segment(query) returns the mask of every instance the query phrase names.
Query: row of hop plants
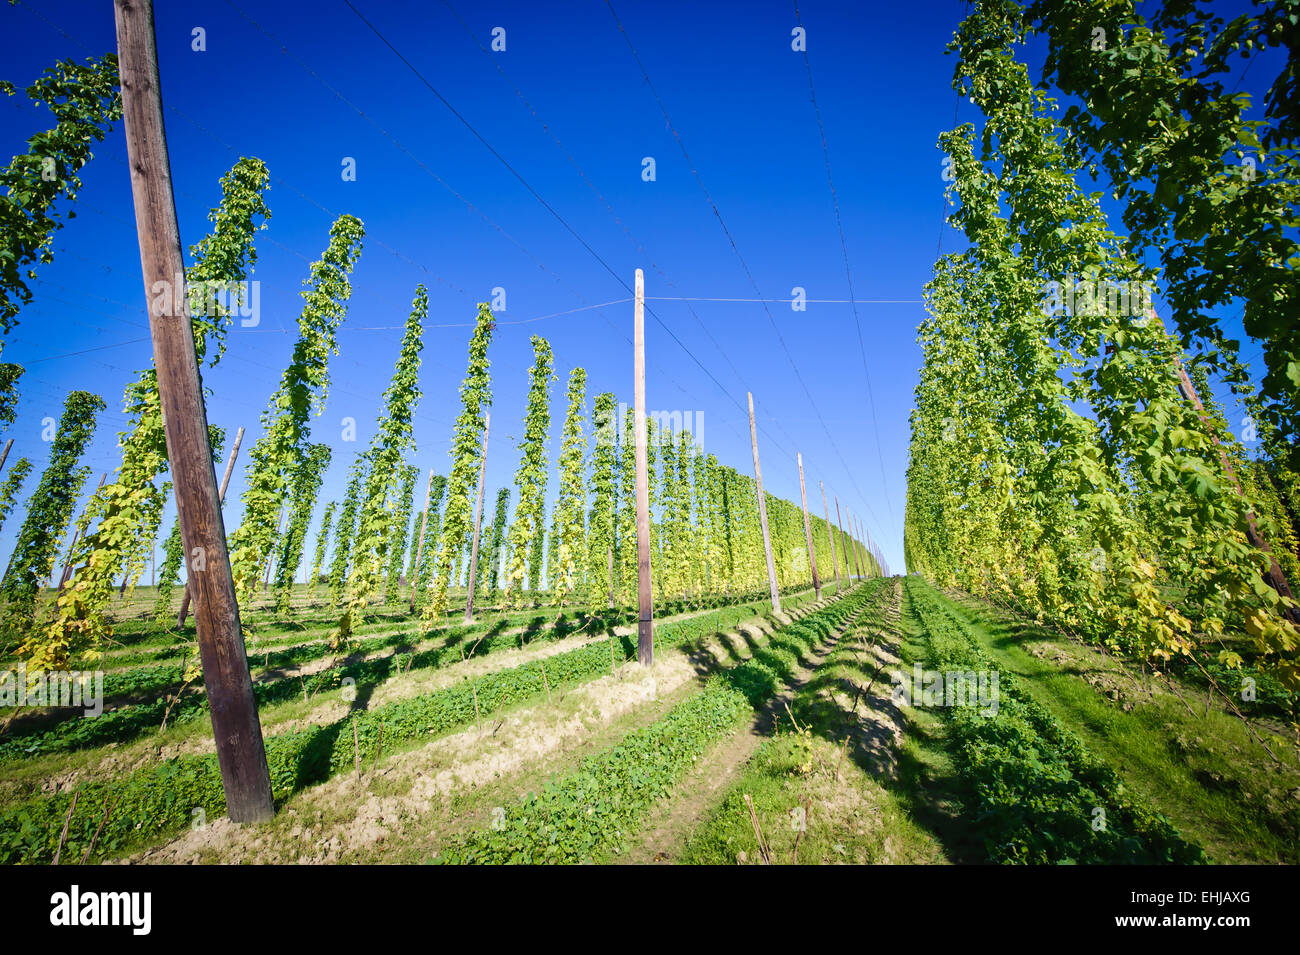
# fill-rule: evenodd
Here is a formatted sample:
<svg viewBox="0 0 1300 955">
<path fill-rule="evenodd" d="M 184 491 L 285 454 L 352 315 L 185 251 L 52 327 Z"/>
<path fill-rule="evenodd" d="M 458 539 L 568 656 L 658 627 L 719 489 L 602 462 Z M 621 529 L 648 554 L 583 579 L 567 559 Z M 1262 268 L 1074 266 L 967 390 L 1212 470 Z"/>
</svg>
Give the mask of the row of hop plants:
<svg viewBox="0 0 1300 955">
<path fill-rule="evenodd" d="M 494 521 L 486 530 L 478 568 L 466 568 L 502 607 L 516 605 L 526 591 L 546 590 L 554 605 L 583 605 L 593 609 L 632 604 L 636 588 L 634 426 L 631 413 L 621 429 L 614 394 L 602 391 L 588 402 L 585 370 L 577 367 L 569 375 L 556 469 L 558 488 L 548 531 L 545 522 L 545 495 L 550 476 L 545 447 L 551 423 L 550 386 L 555 381 L 553 352 L 544 338 L 533 336 L 534 354 L 515 481 L 519 501 L 506 531 L 510 489 L 500 489 Z M 767 583 L 754 480 L 721 464 L 699 446 L 687 430 L 660 430 L 647 420 L 655 597 L 751 591 Z M 475 478 L 481 465 L 483 421 L 491 398 L 485 347 L 491 329 L 489 313 L 483 312 L 470 351 L 470 370 L 462 390 L 465 408 L 458 420 L 435 575 L 417 575 L 435 594 L 424 603 L 426 620 L 436 620 L 447 611 L 447 587 L 463 578 L 458 570 L 474 520 Z M 800 507 L 768 494 L 769 520 L 780 588 L 812 582 Z M 840 571 L 852 550 L 852 575 L 879 575 L 881 566 L 868 549 L 815 515 L 810 519 L 816 560 L 824 578 L 837 575 L 830 556 L 834 536 Z"/>
<path fill-rule="evenodd" d="M 631 415 L 620 440 L 613 393 L 596 394 L 588 415 L 585 371 L 578 367 L 569 377 L 557 467 L 559 488 L 548 534 L 545 529 L 545 495 L 550 475 L 546 447 L 551 422 L 550 387 L 555 380 L 553 352 L 543 337 L 533 336 L 534 355 L 515 481 L 518 498 L 512 519 L 509 513 L 511 488 L 499 488 L 492 520 L 480 529 L 478 565 L 470 568 L 468 560 L 475 514 L 483 435 L 492 398 L 488 351 L 494 326 L 490 310 L 483 305 L 470 340 L 467 376 L 461 387 L 462 409 L 455 426 L 449 474 L 429 477 L 427 510 L 410 518 L 415 479 L 398 450 L 409 449 L 409 426 L 398 436 L 398 424 L 414 413 L 413 403 L 403 410 L 387 399 L 375 442 L 354 461 L 338 520 L 330 523 L 337 504 L 326 505 L 309 580 L 314 589 L 333 534 L 329 600 L 346 611 L 335 640 L 344 642 L 378 591 L 378 576 L 385 573 L 384 601 L 399 604 L 403 550 L 409 545 L 406 568 L 410 602 L 429 626 L 447 616 L 453 587 L 467 586 L 473 574 L 479 601 L 504 610 L 543 592 L 554 605 L 585 605 L 594 610 L 631 603 L 635 588 L 634 481 Z M 766 583 L 753 482 L 701 451 L 687 432 L 658 431 L 651 422 L 654 563 L 659 570 L 656 596 L 746 592 Z M 811 582 L 800 509 L 787 502 L 767 495 L 780 588 Z M 880 574 L 880 565 L 868 549 L 819 518 L 813 518 L 815 550 L 823 576 L 839 572 L 830 560 L 833 535 L 839 564 L 853 561 L 844 574 Z M 388 456 L 377 473 L 373 467 L 376 448 Z M 411 373 L 400 359 L 394 382 Z M 358 577 L 359 560 L 370 563 L 365 581 Z M 418 323 L 408 328 L 408 342 L 417 341 Z M 362 527 L 381 527 L 363 539 Z"/>
<path fill-rule="evenodd" d="M 1300 642 L 1295 603 L 1266 580 L 1273 560 L 1295 581 L 1297 496 L 1291 416 L 1296 387 L 1270 374 L 1254 396 L 1225 333 L 1200 307 L 1226 296 L 1247 301 L 1247 331 L 1267 339 L 1268 364 L 1295 360 L 1296 325 L 1275 296 L 1278 274 L 1265 283 L 1238 237 L 1222 243 L 1204 234 L 1206 199 L 1235 221 L 1251 217 L 1250 235 L 1265 227 L 1278 262 L 1294 259 L 1298 190 L 1294 159 L 1277 159 L 1284 172 L 1247 185 L 1222 169 L 1223 142 L 1258 146 L 1259 124 L 1245 121 L 1238 102 L 1210 80 L 1189 78 L 1182 42 L 1196 49 L 1230 42 L 1212 22 L 1196 23 L 1189 10 L 1162 10 L 1153 29 L 1125 2 L 1097 11 L 1062 3 L 977 0 L 950 45 L 958 60 L 953 86 L 983 111 L 983 128 L 963 124 L 939 138 L 953 170 L 951 221 L 969 240 L 966 250 L 942 256 L 925 291 L 929 316 L 918 331 L 924 355 L 913 415 L 904 539 L 908 567 L 934 581 L 1015 604 L 1040 620 L 1161 663 L 1238 665 L 1245 653 L 1265 663 L 1291 689 L 1300 689 Z M 1252 461 L 1209 396 L 1210 371 L 1231 380 L 1255 413 L 1265 456 Z M 1057 121 L 1055 102 L 1018 58 L 1022 42 L 1035 36 L 1048 41 L 1046 76 L 1085 100 Z M 1142 300 L 1117 294 L 1157 278 L 1144 253 L 1159 257 L 1181 341 Z M 1083 191 L 1075 178 L 1085 172 L 1110 179 L 1130 234 L 1112 233 L 1097 196 Z M 1164 97 L 1176 97 L 1179 135 L 1140 123 Z M 1165 156 L 1155 197 L 1138 188 L 1153 155 Z M 1207 407 L 1200 409 L 1178 390 L 1185 362 Z M 1095 15 L 1110 38 L 1105 50 L 1086 48 Z M 1186 204 L 1162 195 L 1168 171 Z M 1237 36 L 1258 35 L 1261 23 L 1247 16 Z M 1217 131 L 1211 144 L 1196 132 L 1201 120 Z M 1206 268 L 1221 276 L 1212 296 L 1206 290 Z M 1177 255 L 1166 242 L 1169 229 L 1181 237 Z"/>
<path fill-rule="evenodd" d="M 420 400 L 419 359 L 428 300 L 418 286 L 374 439 L 350 464 L 344 499 L 325 505 L 307 578 L 310 595 L 325 581 L 327 600 L 341 612 L 333 643 L 346 643 L 373 601 L 401 605 L 403 576 L 412 608 L 431 626 L 448 615 L 452 588 L 474 582 L 483 602 L 503 610 L 544 591 L 555 605 L 584 605 L 594 610 L 632 603 L 635 592 L 634 479 L 630 415 L 620 435 L 614 394 L 587 395 L 586 371 L 576 367 L 568 379 L 556 467 L 557 497 L 546 528 L 551 387 L 556 380 L 551 347 L 536 336 L 514 489 L 500 488 L 473 568 L 468 561 L 484 429 L 492 400 L 489 350 L 495 325 L 489 306 L 479 305 L 446 475 L 429 475 L 427 506 L 411 521 L 419 474 L 408 460 L 413 454 L 412 422 Z M 126 428 L 117 436 L 122 460 L 112 479 L 91 493 L 64 560 L 71 572 L 50 600 L 38 600 L 62 547 L 89 469 L 79 463 L 93 434 L 103 398 L 83 392 L 71 393 L 0 588 L 9 639 L 34 669 L 62 668 L 98 656 L 114 630 L 110 598 L 136 585 L 159 541 L 170 485 L 156 374 L 146 368 L 125 389 Z M 237 597 L 246 609 L 273 578 L 275 614 L 293 615 L 296 577 L 307 558 L 307 535 L 332 454 L 328 445 L 312 441 L 311 422 L 328 401 L 330 361 L 351 294 L 350 276 L 360 257 L 365 228 L 354 216 L 342 215 L 332 225 L 325 250 L 309 268 L 293 353 L 261 417 L 261 433 L 246 454 L 239 521 L 228 541 Z M 652 541 L 657 599 L 751 592 L 766 583 L 753 481 L 706 453 L 685 430 L 658 429 L 647 423 L 651 451 Z M 60 125 L 36 138 L 0 175 L 11 187 L 6 203 L 21 227 L 6 231 L 5 273 L 0 278 L 0 321 L 7 332 L 31 294 L 20 266 L 48 263 L 61 202 L 74 201 L 90 144 L 101 139 L 122 114 L 112 56 L 82 64 L 60 63 L 27 92 L 56 111 Z M 223 299 L 221 289 L 243 288 L 256 263 L 255 236 L 271 216 L 265 198 L 270 173 L 260 159 L 242 158 L 221 178 L 221 200 L 209 216 L 212 231 L 192 247 L 186 274 L 198 361 L 211 368 L 223 357 L 235 302 Z M 784 590 L 812 581 L 799 508 L 767 495 L 779 586 Z M 852 574 L 881 572 L 866 548 L 816 516 L 813 522 L 816 558 L 823 577 L 838 576 L 853 550 Z M 197 570 L 203 555 L 186 555 L 178 520 L 165 537 L 154 612 L 159 622 L 170 618 L 182 577 Z M 22 367 L 0 363 L 0 423 L 13 422 Z M 0 485 L 0 528 L 33 465 L 20 458 Z M 62 176 L 52 185 L 38 174 L 52 156 Z M 221 457 L 224 431 L 210 429 L 214 463 Z"/>
<path fill-rule="evenodd" d="M 34 298 L 29 284 L 40 268 L 53 260 L 53 237 L 75 213 L 68 208 L 82 186 L 80 172 L 93 156 L 93 149 L 122 117 L 115 56 L 110 55 L 80 63 L 65 59 L 44 72 L 23 92 L 34 106 L 46 108 L 56 119 L 55 125 L 30 137 L 27 152 L 16 155 L 0 171 L 0 292 L 0 356 L 24 306 Z M 0 586 L 0 598 L 4 603 L 4 641 L 10 646 L 27 639 L 36 612 L 41 584 L 51 574 L 89 469 L 78 463 L 96 428 L 96 417 L 105 405 L 102 397 L 80 390 L 70 393 L 52 434 L 43 435 L 50 443 L 50 458 L 26 504 L 26 512 Z M 23 366 L 0 361 L 0 426 L 7 428 L 15 423 Z M 0 487 L 0 528 L 5 524 L 34 465 L 28 458 L 13 461 Z M 14 84 L 0 80 L 0 96 L 20 95 Z"/>
</svg>

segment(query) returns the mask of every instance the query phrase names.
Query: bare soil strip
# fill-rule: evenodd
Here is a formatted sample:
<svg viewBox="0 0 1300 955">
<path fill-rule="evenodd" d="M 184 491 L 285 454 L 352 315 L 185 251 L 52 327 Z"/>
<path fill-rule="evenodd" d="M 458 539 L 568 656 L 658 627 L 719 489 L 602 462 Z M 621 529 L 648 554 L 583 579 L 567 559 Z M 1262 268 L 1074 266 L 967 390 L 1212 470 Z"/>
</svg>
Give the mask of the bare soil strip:
<svg viewBox="0 0 1300 955">
<path fill-rule="evenodd" d="M 52 754 L 15 765 L 15 777 L 0 782 L 0 803 L 23 797 L 24 779 L 40 778 L 39 792 L 54 794 L 78 786 L 88 779 L 126 775 L 145 766 L 181 756 L 214 752 L 215 746 L 207 719 L 170 728 L 165 733 L 138 738 L 125 743 L 109 743 L 94 750 Z M 437 667 L 419 669 L 390 676 L 374 686 L 366 705 L 370 709 L 395 701 L 420 696 L 464 680 L 577 649 L 605 638 L 603 634 L 572 635 L 556 640 L 539 640 L 524 647 L 500 650 Z M 260 713 L 264 735 L 326 725 L 343 718 L 353 710 L 335 690 L 316 701 L 284 703 L 265 708 Z M 658 623 L 667 624 L 702 617 L 726 608 L 710 608 L 663 618 Z M 615 635 L 627 636 L 636 633 L 633 626 L 616 626 Z M 800 616 L 822 605 L 810 602 L 795 612 Z M 392 655 L 379 650 L 376 656 Z"/>
<path fill-rule="evenodd" d="M 653 722 L 675 702 L 699 688 L 702 678 L 721 665 L 748 656 L 753 645 L 766 641 L 775 628 L 758 617 L 704 642 L 691 652 L 663 652 L 649 671 L 627 662 L 618 671 L 559 693 L 550 702 L 522 708 L 474 727 L 382 758 L 377 766 L 339 775 L 295 795 L 267 827 L 239 827 L 224 818 L 209 822 L 168 843 L 137 853 L 124 861 L 143 863 L 304 863 L 421 861 L 430 857 L 450 833 L 490 822 L 492 806 L 503 804 L 635 728 Z M 780 622 L 789 622 L 821 608 L 826 601 L 807 603 Z"/>
<path fill-rule="evenodd" d="M 809 665 L 798 670 L 792 680 L 759 711 L 750 725 L 721 742 L 700 759 L 696 767 L 675 788 L 672 794 L 651 811 L 635 840 L 616 861 L 628 864 L 673 863 L 689 835 L 733 782 L 759 745 L 774 733 L 780 720 L 788 718 L 786 709 L 800 688 L 810 681 L 817 670 L 856 622 L 861 610 L 847 624 L 814 651 Z"/>
</svg>

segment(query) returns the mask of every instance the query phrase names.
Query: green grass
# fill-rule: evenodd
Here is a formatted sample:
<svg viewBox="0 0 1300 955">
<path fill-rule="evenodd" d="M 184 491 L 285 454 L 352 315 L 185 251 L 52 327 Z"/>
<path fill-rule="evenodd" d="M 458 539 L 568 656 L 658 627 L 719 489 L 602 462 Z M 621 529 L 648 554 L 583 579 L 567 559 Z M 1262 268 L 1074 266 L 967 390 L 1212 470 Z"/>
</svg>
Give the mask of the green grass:
<svg viewBox="0 0 1300 955">
<path fill-rule="evenodd" d="M 570 863 L 608 860 L 616 856 L 630 833 L 634 832 L 647 809 L 665 794 L 718 741 L 730 733 L 795 672 L 815 644 L 826 639 L 862 601 L 866 592 L 857 592 L 776 631 L 766 646 L 756 649 L 751 660 L 708 679 L 703 689 L 671 708 L 663 718 L 628 735 L 617 746 L 588 758 L 574 771 L 504 810 L 498 825 L 464 835 L 448 844 L 434 861 L 446 863 Z"/>
<path fill-rule="evenodd" d="M 898 752 L 898 768 L 894 778 L 886 781 L 886 786 L 911 819 L 940 843 L 948 861 L 960 864 L 980 863 L 985 859 L 985 846 L 963 817 L 963 796 L 965 788 L 951 751 L 954 744 L 949 738 L 946 722 L 937 714 L 922 708 L 904 709 L 905 734 Z M 910 670 L 913 664 L 926 662 L 924 631 L 913 609 L 910 589 L 904 586 L 899 651 L 901 669 Z"/>
<path fill-rule="evenodd" d="M 688 840 L 680 861 L 687 864 L 720 865 L 761 862 L 761 856 L 744 795 L 750 796 L 773 863 L 824 864 L 914 864 L 944 861 L 938 843 L 910 817 L 905 807 L 825 737 L 788 733 L 764 743 L 749 761 L 743 775 Z"/>
<path fill-rule="evenodd" d="M 982 648 L 970 625 L 927 585 L 913 579 L 906 584 L 913 595 L 913 607 L 926 631 L 927 666 L 944 672 L 989 671 L 1001 678 L 994 709 L 960 705 L 941 708 L 962 780 L 970 786 L 965 801 L 971 822 L 985 841 L 988 861 L 1024 863 L 1155 863 L 1203 861 L 1203 852 L 1157 812 L 1153 812 L 1141 797 L 1130 792 L 1119 775 L 1041 704 L 1024 680 L 999 667 Z"/>
<path fill-rule="evenodd" d="M 1204 847 L 1212 861 L 1226 863 L 1300 863 L 1300 767 L 1295 746 L 1280 737 L 1268 736 L 1270 748 L 1283 762 L 1275 763 L 1239 719 L 1212 704 L 1207 715 L 1204 697 L 1188 686 L 1176 687 L 1192 711 L 1173 692 L 1158 689 L 1149 697 L 1123 665 L 1042 629 L 1021 624 L 971 600 L 960 603 L 939 598 L 969 625 L 982 647 L 1001 668 L 1019 677 L 1035 697 L 1098 757 L 1122 775 L 1127 786 L 1167 818 L 1188 838 Z M 1087 681 L 1117 689 L 1117 700 Z M 1044 649 L 1042 658 L 1029 652 L 1030 645 Z"/>
<path fill-rule="evenodd" d="M 476 723 L 479 714 L 503 713 L 540 697 L 547 679 L 553 688 L 594 679 L 611 666 L 611 652 L 621 660 L 636 653 L 632 640 L 619 636 L 549 657 L 544 672 L 537 660 L 495 671 L 418 696 L 367 709 L 368 692 L 360 688 L 349 714 L 330 723 L 280 733 L 266 738 L 273 790 L 278 800 L 351 767 L 357 750 L 364 764 L 371 760 L 381 744 L 390 750 Z M 160 839 L 187 823 L 192 809 L 201 807 L 210 817 L 224 813 L 224 798 L 214 755 L 203 753 L 145 765 L 128 774 L 83 783 L 79 789 L 83 797 L 72 816 L 67 845 L 83 845 L 91 838 L 103 806 L 120 799 L 119 809 L 104 828 L 99 850 L 110 855 Z M 72 792 L 11 802 L 0 814 L 0 861 L 40 861 L 51 857 Z M 721 622 L 733 623 L 759 613 L 759 605 L 743 605 L 667 624 L 655 632 L 659 647 L 685 646 L 714 631 Z M 809 602 L 812 591 L 791 601 L 793 606 Z"/>
<path fill-rule="evenodd" d="M 745 797 L 749 796 L 772 863 L 827 864 L 931 863 L 945 861 L 940 842 L 912 817 L 906 804 L 883 784 L 890 758 L 876 747 L 881 741 L 845 709 L 844 702 L 858 687 L 872 686 L 868 705 L 882 705 L 891 684 L 885 674 L 877 674 L 869 653 L 862 648 L 859 637 L 882 629 L 881 605 L 894 597 L 892 584 L 878 588 L 871 603 L 812 678 L 795 695 L 791 711 L 800 724 L 764 742 L 747 763 L 740 776 L 689 839 L 681 856 L 684 863 L 709 865 L 760 862 L 763 858 Z"/>
</svg>

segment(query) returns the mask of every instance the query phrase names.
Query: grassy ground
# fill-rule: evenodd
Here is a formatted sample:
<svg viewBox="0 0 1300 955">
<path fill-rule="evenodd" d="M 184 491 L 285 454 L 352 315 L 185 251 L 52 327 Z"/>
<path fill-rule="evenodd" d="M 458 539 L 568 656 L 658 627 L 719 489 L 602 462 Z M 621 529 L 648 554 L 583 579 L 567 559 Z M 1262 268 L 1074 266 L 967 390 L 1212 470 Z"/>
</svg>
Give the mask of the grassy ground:
<svg viewBox="0 0 1300 955">
<path fill-rule="evenodd" d="M 866 707 L 848 703 L 849 689 L 875 673 L 885 649 L 886 671 L 929 662 L 929 639 L 912 604 L 912 587 L 923 590 L 967 624 L 981 648 L 1099 762 L 1119 776 L 1118 798 L 1164 817 L 1183 840 L 1204 850 L 1207 861 L 1223 863 L 1295 863 L 1300 855 L 1296 840 L 1300 811 L 1300 753 L 1288 728 L 1264 718 L 1247 724 L 1182 680 L 1146 675 L 1137 667 L 1014 619 L 963 594 L 938 595 L 921 582 L 910 582 L 898 595 L 895 612 L 882 612 L 874 627 L 868 624 L 874 656 L 867 657 L 849 641 L 826 661 L 817 678 L 801 688 L 783 732 L 762 746 L 691 837 L 682 858 L 697 863 L 761 862 L 760 830 L 773 862 L 799 862 L 986 861 L 991 850 L 980 837 L 976 800 L 944 711 L 918 706 L 891 708 L 887 674 Z M 880 731 L 882 723 L 894 729 L 883 748 L 863 746 L 861 736 Z"/>
<path fill-rule="evenodd" d="M 905 804 L 888 785 L 897 775 L 898 710 L 890 704 L 887 670 L 897 663 L 899 582 L 892 580 L 879 587 L 874 599 L 809 678 L 798 687 L 769 739 L 758 748 L 740 775 L 694 831 L 679 858 L 693 864 L 763 863 L 836 864 L 936 863 L 946 860 L 940 841 L 911 817 Z"/>
<path fill-rule="evenodd" d="M 570 772 L 583 760 L 616 744 L 630 733 L 653 723 L 674 705 L 699 692 L 704 678 L 718 669 L 748 659 L 771 639 L 774 622 L 755 616 L 729 632 L 708 635 L 681 649 L 662 652 L 650 671 L 627 663 L 617 673 L 564 689 L 444 738 L 396 746 L 360 773 L 346 772 L 291 796 L 270 825 L 242 830 L 221 820 L 133 857 L 144 862 L 413 862 L 427 860 L 456 835 L 489 828 L 496 812 Z M 808 602 L 796 615 L 812 611 L 817 605 Z"/>
<path fill-rule="evenodd" d="M 1023 678 L 1053 715 L 1084 741 L 1088 748 L 1122 775 L 1127 786 L 1172 822 L 1188 838 L 1202 846 L 1213 861 L 1225 863 L 1295 863 L 1300 860 L 1300 752 L 1285 728 L 1263 719 L 1247 725 L 1220 702 L 1167 673 L 1159 678 L 1059 635 L 1015 620 L 971 598 L 945 600 L 968 623 L 1000 667 Z"/>
<path fill-rule="evenodd" d="M 1039 718 L 1037 746 L 1053 772 L 1088 776 L 1072 745 L 1106 772 L 1088 784 L 1167 821 L 1173 832 L 1217 863 L 1300 863 L 1300 738 L 1277 710 L 1237 701 L 1249 724 L 1195 682 L 1116 659 L 961 593 L 941 593 L 911 578 L 872 582 L 850 595 L 801 593 L 787 601 L 796 618 L 830 607 L 836 628 L 806 647 L 782 635 L 792 618 L 772 616 L 758 602 L 743 622 L 713 608 L 678 602 L 659 607 L 659 622 L 698 621 L 699 635 L 662 653 L 651 671 L 629 663 L 519 699 L 467 725 L 381 745 L 357 773 L 349 766 L 286 796 L 273 823 L 250 829 L 209 817 L 190 831 L 123 845 L 131 860 L 157 862 L 421 862 L 492 828 L 504 811 L 516 815 L 527 794 L 580 785 L 582 769 L 637 741 L 742 663 L 780 676 L 769 698 L 736 726 L 717 731 L 670 786 L 638 809 L 634 832 L 596 841 L 620 850 L 595 856 L 600 861 L 706 863 L 979 863 L 990 858 L 979 813 L 989 811 L 987 780 L 971 772 L 971 733 L 942 709 L 898 705 L 892 674 L 930 661 L 936 646 L 922 619 L 952 621 L 1028 703 L 1062 728 L 1063 762 L 1053 763 L 1052 730 Z M 545 606 L 483 611 L 470 629 L 454 607 L 445 627 L 429 632 L 401 606 L 375 605 L 356 634 L 370 649 L 350 656 L 328 650 L 335 612 L 300 587 L 293 620 L 275 620 L 269 599 L 246 614 L 250 663 L 258 683 L 304 685 L 314 672 L 359 665 L 373 667 L 352 703 L 335 686 L 279 699 L 261 709 L 267 735 L 346 723 L 354 715 L 532 665 L 603 639 L 614 624 Z M 0 811 L 46 795 L 58 799 L 91 782 L 117 778 L 211 749 L 210 722 L 199 710 L 194 717 L 105 745 L 5 759 L 0 777 Z M 193 631 L 153 622 L 151 588 L 139 588 L 115 609 L 119 625 L 103 669 L 146 688 L 110 700 L 111 708 L 153 705 L 179 689 L 168 674 L 193 652 Z M 23 713 L 9 739 L 43 730 L 39 718 Z M 1014 768 L 1014 742 L 1010 754 L 988 751 Z"/>
</svg>

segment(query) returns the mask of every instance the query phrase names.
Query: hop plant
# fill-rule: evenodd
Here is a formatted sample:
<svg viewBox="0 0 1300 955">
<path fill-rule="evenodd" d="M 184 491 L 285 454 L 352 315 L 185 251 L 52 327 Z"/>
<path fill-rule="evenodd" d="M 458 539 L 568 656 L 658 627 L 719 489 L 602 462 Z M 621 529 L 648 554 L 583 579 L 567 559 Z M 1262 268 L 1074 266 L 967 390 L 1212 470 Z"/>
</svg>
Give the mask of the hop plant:
<svg viewBox="0 0 1300 955">
<path fill-rule="evenodd" d="M 505 593 L 508 601 L 516 600 L 525 580 L 536 590 L 540 582 L 541 566 L 539 545 L 543 534 L 543 514 L 547 475 L 545 446 L 550 424 L 549 398 L 550 384 L 555 381 L 553 353 L 548 342 L 539 336 L 532 336 L 535 359 L 531 369 L 523 438 L 520 442 L 521 459 L 515 477 L 519 500 L 507 539 L 508 552 L 505 576 Z"/>
<path fill-rule="evenodd" d="M 481 453 L 481 442 L 485 416 L 491 404 L 491 386 L 487 353 L 495 325 L 490 307 L 480 302 L 474 333 L 470 340 L 468 370 L 460 390 L 463 407 L 456 423 L 451 452 L 452 466 L 448 479 L 447 500 L 438 554 L 438 564 L 429 601 L 422 618 L 430 625 L 446 616 L 453 570 L 463 552 L 471 521 L 470 489 L 475 484 Z"/>
</svg>

